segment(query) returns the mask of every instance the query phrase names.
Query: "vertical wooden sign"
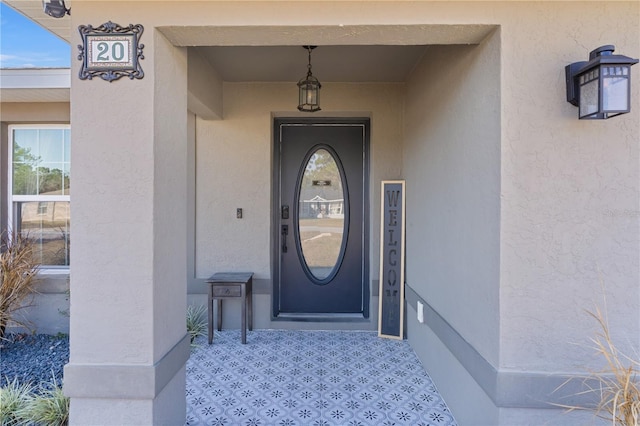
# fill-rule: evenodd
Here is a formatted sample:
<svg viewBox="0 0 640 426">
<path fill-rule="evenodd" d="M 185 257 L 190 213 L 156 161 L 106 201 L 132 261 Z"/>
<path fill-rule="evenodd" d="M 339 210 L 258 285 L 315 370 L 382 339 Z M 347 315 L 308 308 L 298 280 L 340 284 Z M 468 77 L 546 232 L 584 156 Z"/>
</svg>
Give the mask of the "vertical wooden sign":
<svg viewBox="0 0 640 426">
<path fill-rule="evenodd" d="M 400 180 L 382 181 L 381 188 L 381 230 L 379 313 L 378 336 L 399 339 L 403 339 L 404 307 L 404 275 L 405 253 L 405 181 Z"/>
</svg>

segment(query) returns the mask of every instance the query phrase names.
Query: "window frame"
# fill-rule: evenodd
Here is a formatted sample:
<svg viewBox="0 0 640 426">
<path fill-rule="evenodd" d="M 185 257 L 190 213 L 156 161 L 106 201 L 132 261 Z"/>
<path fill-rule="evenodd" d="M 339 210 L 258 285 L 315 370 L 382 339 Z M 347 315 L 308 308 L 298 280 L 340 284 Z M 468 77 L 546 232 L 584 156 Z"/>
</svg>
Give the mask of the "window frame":
<svg viewBox="0 0 640 426">
<path fill-rule="evenodd" d="M 17 214 L 16 207 L 16 203 L 23 202 L 66 202 L 70 204 L 70 194 L 60 195 L 41 195 L 37 194 L 29 195 L 13 195 L 13 180 L 14 168 L 13 164 L 14 144 L 14 131 L 18 129 L 35 130 L 66 130 L 71 131 L 71 124 L 49 123 L 32 123 L 30 124 L 12 124 L 8 125 L 7 138 L 7 198 L 8 202 L 7 209 L 7 224 L 10 229 L 17 230 L 17 225 L 15 221 Z M 42 265 L 39 269 L 39 274 L 45 274 L 68 273 L 70 269 L 70 261 L 68 265 Z M 69 157 L 69 172 L 71 169 L 71 157 Z"/>
</svg>

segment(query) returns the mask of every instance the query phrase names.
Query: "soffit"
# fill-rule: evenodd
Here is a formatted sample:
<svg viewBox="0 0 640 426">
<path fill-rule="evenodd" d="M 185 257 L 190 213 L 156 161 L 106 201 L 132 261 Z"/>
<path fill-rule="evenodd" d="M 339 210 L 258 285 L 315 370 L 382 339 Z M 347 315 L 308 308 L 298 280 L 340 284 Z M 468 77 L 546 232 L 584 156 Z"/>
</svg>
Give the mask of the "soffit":
<svg viewBox="0 0 640 426">
<path fill-rule="evenodd" d="M 45 89 L 38 88 L 24 89 L 8 89 L 0 88 L 0 96 L 3 102 L 69 102 L 70 98 L 70 89 L 57 89 L 53 88 Z"/>
<path fill-rule="evenodd" d="M 44 28 L 66 41 L 71 42 L 71 19 L 69 15 L 62 18 L 53 18 L 47 15 L 43 11 L 42 0 L 1 0 L 5 3 L 17 11 L 21 13 Z"/>
<path fill-rule="evenodd" d="M 70 69 L 66 68 L 30 68 L 26 69 L 0 69 L 0 98 L 2 102 L 69 102 L 70 96 L 70 80 L 71 78 Z"/>
</svg>

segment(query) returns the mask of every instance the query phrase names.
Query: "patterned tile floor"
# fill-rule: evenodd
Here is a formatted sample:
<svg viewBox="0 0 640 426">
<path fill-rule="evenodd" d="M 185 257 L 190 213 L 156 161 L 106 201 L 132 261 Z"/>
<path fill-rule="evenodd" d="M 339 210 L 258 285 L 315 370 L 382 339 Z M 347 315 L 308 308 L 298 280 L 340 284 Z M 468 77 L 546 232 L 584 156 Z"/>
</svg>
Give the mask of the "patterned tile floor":
<svg viewBox="0 0 640 426">
<path fill-rule="evenodd" d="M 354 425 L 428 425 L 449 426 L 456 425 L 454 418 L 407 341 L 378 338 L 376 332 L 330 331 L 272 331 L 262 330 L 249 332 L 246 345 L 240 344 L 240 330 L 215 332 L 214 342 L 210 347 L 204 338 L 199 338 L 187 364 L 187 425 L 333 426 Z"/>
</svg>

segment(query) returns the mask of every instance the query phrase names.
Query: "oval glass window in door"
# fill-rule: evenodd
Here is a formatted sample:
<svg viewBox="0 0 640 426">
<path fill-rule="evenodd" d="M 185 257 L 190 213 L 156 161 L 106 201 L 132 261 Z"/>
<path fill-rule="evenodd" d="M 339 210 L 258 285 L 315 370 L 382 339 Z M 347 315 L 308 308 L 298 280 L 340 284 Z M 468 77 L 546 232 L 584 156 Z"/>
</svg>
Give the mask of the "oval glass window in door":
<svg viewBox="0 0 640 426">
<path fill-rule="evenodd" d="M 343 176 L 344 172 L 334 155 L 326 147 L 315 147 L 305 158 L 305 163 L 298 193 L 298 241 L 305 269 L 310 278 L 318 284 L 326 284 L 335 274 L 340 265 L 344 250 L 348 212 L 348 203 Z"/>
</svg>

